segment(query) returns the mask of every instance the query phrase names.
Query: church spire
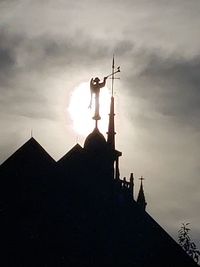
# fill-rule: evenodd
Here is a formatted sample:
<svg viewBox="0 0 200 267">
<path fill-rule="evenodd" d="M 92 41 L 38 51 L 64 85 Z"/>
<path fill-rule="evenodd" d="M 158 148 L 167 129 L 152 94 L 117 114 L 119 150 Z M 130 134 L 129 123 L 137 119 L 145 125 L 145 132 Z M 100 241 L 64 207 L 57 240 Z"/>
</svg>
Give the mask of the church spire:
<svg viewBox="0 0 200 267">
<path fill-rule="evenodd" d="M 115 149 L 115 134 L 116 134 L 115 130 L 114 115 L 115 117 L 114 108 L 114 98 L 113 94 L 114 86 L 114 80 L 118 78 L 115 78 L 115 74 L 118 72 L 120 72 L 120 68 L 119 66 L 115 72 L 115 67 L 114 56 L 113 54 L 112 68 L 111 81 L 112 79 L 111 94 L 112 92 L 111 97 L 110 109 L 109 120 L 108 130 L 107 134 L 108 134 L 107 138 L 107 142 L 114 151 Z"/>
<path fill-rule="evenodd" d="M 114 115 L 115 117 L 114 110 L 114 98 L 112 95 L 111 97 L 110 109 L 109 120 L 108 130 L 107 134 L 108 134 L 107 138 L 107 142 L 114 151 L 115 148 L 115 134 L 116 134 L 115 130 Z"/>
<path fill-rule="evenodd" d="M 137 199 L 137 202 L 144 211 L 146 208 L 147 203 L 146 202 L 144 192 L 143 185 L 143 181 L 144 179 L 141 175 L 141 178 L 139 178 L 141 181 L 140 187 Z"/>
</svg>

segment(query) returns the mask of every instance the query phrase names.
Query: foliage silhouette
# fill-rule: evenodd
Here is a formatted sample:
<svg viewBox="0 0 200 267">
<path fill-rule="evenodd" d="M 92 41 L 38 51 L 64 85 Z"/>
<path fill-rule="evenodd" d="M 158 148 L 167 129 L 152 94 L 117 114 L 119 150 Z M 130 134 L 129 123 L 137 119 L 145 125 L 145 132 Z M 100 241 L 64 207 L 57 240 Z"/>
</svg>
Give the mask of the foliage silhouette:
<svg viewBox="0 0 200 267">
<path fill-rule="evenodd" d="M 181 246 L 186 252 L 189 256 L 193 258 L 196 263 L 200 262 L 199 261 L 200 256 L 200 252 L 196 246 L 196 245 L 191 239 L 189 234 L 190 233 L 188 232 L 192 230 L 189 228 L 188 229 L 189 223 L 182 223 L 182 225 L 179 231 L 178 232 L 178 239 L 179 243 Z"/>
</svg>

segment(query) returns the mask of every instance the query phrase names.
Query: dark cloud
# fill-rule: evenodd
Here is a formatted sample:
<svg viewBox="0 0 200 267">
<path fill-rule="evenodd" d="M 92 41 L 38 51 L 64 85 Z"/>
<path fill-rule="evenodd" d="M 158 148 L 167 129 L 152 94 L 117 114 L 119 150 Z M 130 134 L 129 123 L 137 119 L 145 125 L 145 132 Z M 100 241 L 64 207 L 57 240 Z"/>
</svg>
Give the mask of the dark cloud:
<svg viewBox="0 0 200 267">
<path fill-rule="evenodd" d="M 2 48 L 0 51 L 0 69 L 3 71 L 7 69 L 8 67 L 13 65 L 14 63 L 15 62 L 10 50 L 6 49 L 7 48 Z"/>
<path fill-rule="evenodd" d="M 138 72 L 128 76 L 127 86 L 133 96 L 143 99 L 151 106 L 151 109 L 165 116 L 169 116 L 171 119 L 181 123 L 186 123 L 194 127 L 198 126 L 197 122 L 200 115 L 200 57 L 198 57 L 188 60 L 179 58 L 175 56 L 165 57 L 155 53 L 151 54 L 146 53 L 146 62 L 143 54 L 142 59 L 141 67 Z"/>
<path fill-rule="evenodd" d="M 0 38 L 2 41 L 0 44 L 0 79 L 1 83 L 0 88 L 0 109 L 2 113 L 29 117 L 32 118 L 48 118 L 53 121 L 57 116 L 57 111 L 54 107 L 53 98 L 51 101 L 51 94 L 47 94 L 47 88 L 50 80 L 55 78 L 65 71 L 66 75 L 66 82 L 71 80 L 72 75 L 77 76 L 77 83 L 82 77 L 77 74 L 85 72 L 90 72 L 94 65 L 99 66 L 99 71 L 106 71 L 101 67 L 106 58 L 111 59 L 113 49 L 107 44 L 101 40 L 92 39 L 88 36 L 78 32 L 73 35 L 63 39 L 56 36 L 45 35 L 41 37 L 30 38 L 25 34 L 14 33 L 9 31 L 0 30 Z M 130 46 L 129 42 L 125 41 L 120 43 L 116 48 L 123 54 Z M 69 91 L 71 88 L 63 88 L 63 90 Z M 90 79 L 87 74 L 86 79 Z"/>
<path fill-rule="evenodd" d="M 9 84 L 12 79 L 14 74 L 14 70 L 16 61 L 15 48 L 18 44 L 19 39 L 17 38 L 19 37 L 11 36 L 4 30 L 1 30 L 0 28 L 0 83 L 5 86 Z"/>
<path fill-rule="evenodd" d="M 41 117 L 49 115 L 52 118 L 50 106 L 48 108 L 46 93 L 46 87 L 50 78 L 56 78 L 58 74 L 63 72 L 63 67 L 66 74 L 66 79 L 69 77 L 76 67 L 77 73 L 82 69 L 82 71 L 90 67 L 96 60 L 105 58 L 108 48 L 107 46 L 95 45 L 95 42 L 83 36 L 75 34 L 73 38 L 66 38 L 63 40 L 59 40 L 57 36 L 52 37 L 45 35 L 46 36 L 29 39 L 26 34 L 16 34 L 8 31 L 0 30 L 0 37 L 1 41 L 0 44 L 0 99 L 1 105 L 0 109 L 5 113 L 13 112 L 20 115 L 25 113 L 34 116 L 39 117 L 39 113 L 41 110 Z M 47 107 L 47 114 L 42 113 L 42 106 L 40 109 L 36 108 L 34 113 L 33 111 L 35 106 L 41 106 L 42 101 Z"/>
</svg>

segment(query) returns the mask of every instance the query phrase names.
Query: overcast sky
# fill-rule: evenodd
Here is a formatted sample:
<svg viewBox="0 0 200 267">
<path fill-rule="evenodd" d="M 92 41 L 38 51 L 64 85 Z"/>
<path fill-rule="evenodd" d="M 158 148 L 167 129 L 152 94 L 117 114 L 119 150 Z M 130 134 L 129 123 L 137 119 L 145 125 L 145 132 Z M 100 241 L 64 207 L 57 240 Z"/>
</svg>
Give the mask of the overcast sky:
<svg viewBox="0 0 200 267">
<path fill-rule="evenodd" d="M 134 172 L 137 194 L 139 182 L 137 178 L 142 175 L 146 178 L 144 185 L 148 205 L 147 210 L 167 231 L 175 237 L 182 222 L 191 222 L 192 236 L 200 248 L 200 194 L 200 122 L 200 39 L 199 35 L 200 23 L 200 0 L 194 0 L 122 0 L 93 0 L 17 0 L 0 0 L 0 119 L 1 123 L 0 140 L 0 162 L 4 160 L 30 138 L 31 129 L 36 140 L 57 160 L 67 152 L 77 142 L 77 134 L 74 130 L 68 109 L 71 95 L 76 87 L 96 76 L 101 78 L 110 73 L 112 56 L 114 52 L 117 65 L 121 66 L 120 80 L 115 83 L 117 148 L 124 153 L 121 162 L 121 175 L 128 177 L 130 172 Z M 78 140 L 82 146 L 85 137 L 79 136 Z"/>
</svg>

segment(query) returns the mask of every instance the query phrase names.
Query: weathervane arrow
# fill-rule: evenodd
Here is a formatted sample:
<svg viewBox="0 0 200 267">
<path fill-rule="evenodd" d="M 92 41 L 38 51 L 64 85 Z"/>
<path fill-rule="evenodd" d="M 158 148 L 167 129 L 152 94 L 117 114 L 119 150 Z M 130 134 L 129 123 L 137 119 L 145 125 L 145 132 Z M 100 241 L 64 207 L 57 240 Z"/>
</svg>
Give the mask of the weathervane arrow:
<svg viewBox="0 0 200 267">
<path fill-rule="evenodd" d="M 107 76 L 105 77 L 107 78 L 119 72 L 120 72 L 120 66 L 118 66 L 116 71 L 113 72 Z M 115 79 L 116 79 L 116 78 L 115 77 Z"/>
<path fill-rule="evenodd" d="M 112 97 L 113 95 L 114 81 L 115 79 L 119 79 L 120 78 L 116 78 L 115 75 L 116 73 L 120 72 L 120 67 L 119 65 L 115 71 L 115 67 L 114 56 L 113 54 L 112 68 L 112 73 L 105 77 L 107 78 L 111 76 L 110 80 L 111 78 L 112 80 L 112 89 L 111 93 L 112 91 Z"/>
</svg>

